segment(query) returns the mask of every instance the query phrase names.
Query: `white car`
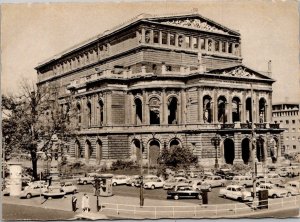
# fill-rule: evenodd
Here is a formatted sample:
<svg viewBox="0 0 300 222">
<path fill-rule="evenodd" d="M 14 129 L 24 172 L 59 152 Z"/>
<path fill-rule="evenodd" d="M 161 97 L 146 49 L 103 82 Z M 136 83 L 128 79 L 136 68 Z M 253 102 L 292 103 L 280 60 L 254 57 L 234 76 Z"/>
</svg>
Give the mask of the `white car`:
<svg viewBox="0 0 300 222">
<path fill-rule="evenodd" d="M 66 183 L 62 183 L 62 188 L 65 193 L 71 193 L 75 194 L 78 190 L 78 189 L 73 183 L 69 182 L 64 182 Z"/>
<path fill-rule="evenodd" d="M 149 189 L 162 188 L 163 187 L 165 182 L 161 179 L 159 178 L 151 181 L 148 181 L 144 183 L 144 187 L 145 189 Z"/>
<path fill-rule="evenodd" d="M 205 191 L 209 191 L 209 193 L 212 189 L 211 185 L 209 184 L 208 184 L 200 179 L 194 179 L 196 180 L 191 180 L 189 183 L 190 187 L 191 185 L 193 189 L 196 190 Z"/>
<path fill-rule="evenodd" d="M 87 185 L 85 184 L 90 184 L 94 183 L 96 175 L 97 176 L 99 176 L 99 174 L 95 173 L 90 173 L 86 176 L 82 177 L 79 178 L 77 183 L 80 184 Z"/>
<path fill-rule="evenodd" d="M 28 199 L 32 198 L 30 197 L 38 196 L 45 192 L 46 190 L 47 192 L 47 187 L 45 185 L 35 184 L 34 185 L 30 185 L 24 188 L 24 190 L 22 190 L 20 194 L 20 198 L 24 198 L 24 197 Z"/>
<path fill-rule="evenodd" d="M 208 176 L 207 178 L 203 180 L 206 184 L 208 184 L 212 187 L 214 187 L 225 186 L 226 180 L 221 178 L 220 176 Z"/>
<path fill-rule="evenodd" d="M 300 195 L 300 181 L 291 181 L 287 183 L 285 187 L 291 195 Z"/>
<path fill-rule="evenodd" d="M 126 184 L 126 183 L 128 180 L 129 179 L 128 176 L 124 175 L 115 175 L 114 177 L 113 175 L 112 181 L 112 185 L 114 186 L 118 185 L 122 185 Z"/>
<path fill-rule="evenodd" d="M 176 177 L 171 179 L 170 179 L 166 181 L 165 182 L 164 187 L 163 185 L 163 189 L 172 189 L 177 185 L 184 185 L 182 184 L 188 185 L 189 181 L 189 180 L 183 177 Z"/>
<path fill-rule="evenodd" d="M 284 179 L 285 178 L 280 177 L 278 174 L 274 173 L 271 173 L 267 174 L 264 178 L 260 178 L 257 180 L 257 184 L 264 183 L 270 183 L 274 184 L 283 183 Z"/>
<path fill-rule="evenodd" d="M 229 198 L 234 199 L 240 201 L 252 201 L 253 199 L 252 195 L 251 197 L 251 192 L 247 191 L 243 186 L 237 185 L 230 185 L 225 188 L 221 188 L 219 192 L 219 195 L 225 198 Z"/>
<path fill-rule="evenodd" d="M 140 178 L 140 175 L 132 175 L 134 176 L 130 176 L 126 182 L 126 185 L 129 186 L 135 186 L 135 181 Z"/>
<path fill-rule="evenodd" d="M 262 190 L 268 190 L 268 196 L 273 198 L 284 197 L 288 196 L 288 190 L 283 188 L 277 187 L 276 185 L 269 183 L 263 183 L 261 184 L 257 187 L 257 191 Z"/>
</svg>

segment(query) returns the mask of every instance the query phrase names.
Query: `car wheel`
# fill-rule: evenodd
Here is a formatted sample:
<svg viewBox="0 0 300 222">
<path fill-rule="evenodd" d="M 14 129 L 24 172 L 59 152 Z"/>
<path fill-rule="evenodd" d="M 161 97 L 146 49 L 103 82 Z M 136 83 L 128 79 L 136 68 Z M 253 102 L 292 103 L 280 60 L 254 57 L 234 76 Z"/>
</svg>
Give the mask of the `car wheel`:
<svg viewBox="0 0 300 222">
<path fill-rule="evenodd" d="M 238 196 L 237 201 L 242 202 L 242 198 L 240 196 L 239 198 Z"/>
<path fill-rule="evenodd" d="M 77 192 L 76 188 L 73 192 L 73 194 L 77 193 Z"/>
<path fill-rule="evenodd" d="M 202 198 L 201 193 L 200 195 L 199 193 L 197 197 L 200 201 Z"/>
<path fill-rule="evenodd" d="M 290 191 L 289 193 L 288 191 L 287 196 L 287 197 L 291 197 L 292 196 Z"/>
<path fill-rule="evenodd" d="M 136 185 L 134 183 L 130 183 L 132 184 L 130 185 L 134 187 Z"/>
<path fill-rule="evenodd" d="M 83 181 L 83 185 L 86 185 L 87 183 L 87 181 Z"/>
<path fill-rule="evenodd" d="M 28 193 L 26 196 L 27 199 L 30 199 L 32 197 L 31 193 Z"/>
<path fill-rule="evenodd" d="M 275 193 L 274 195 L 273 193 L 272 198 L 274 198 L 274 199 L 278 197 Z"/>
<path fill-rule="evenodd" d="M 152 190 L 155 189 L 155 185 L 152 185 L 151 188 Z"/>
<path fill-rule="evenodd" d="M 211 192 L 212 190 L 211 186 L 210 188 L 209 186 L 208 191 Z"/>
<path fill-rule="evenodd" d="M 111 185 L 116 186 L 118 184 L 115 182 Z"/>
<path fill-rule="evenodd" d="M 227 198 L 225 194 L 224 193 L 223 197 L 225 200 Z"/>
<path fill-rule="evenodd" d="M 174 199 L 177 200 L 179 199 L 179 196 L 178 195 L 174 195 Z"/>
</svg>

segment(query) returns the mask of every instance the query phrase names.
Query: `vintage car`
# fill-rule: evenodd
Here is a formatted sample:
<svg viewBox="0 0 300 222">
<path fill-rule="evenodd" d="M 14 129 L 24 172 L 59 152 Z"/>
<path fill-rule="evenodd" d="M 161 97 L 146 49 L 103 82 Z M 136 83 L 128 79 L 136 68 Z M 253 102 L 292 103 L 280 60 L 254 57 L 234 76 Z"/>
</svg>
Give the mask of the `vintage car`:
<svg viewBox="0 0 300 222">
<path fill-rule="evenodd" d="M 257 180 L 257 184 L 264 183 L 270 183 L 275 184 L 282 183 L 284 182 L 284 178 L 280 177 L 277 173 L 271 173 L 267 174 L 264 178 L 260 178 Z"/>
<path fill-rule="evenodd" d="M 284 188 L 279 187 L 274 184 L 268 183 L 262 183 L 257 187 L 257 191 L 262 190 L 268 190 L 268 196 L 274 198 L 282 197 L 286 197 L 288 194 L 288 190 Z"/>
<path fill-rule="evenodd" d="M 193 189 L 196 190 L 205 191 L 209 191 L 209 193 L 212 189 L 211 185 L 209 184 L 208 184 L 200 179 L 195 179 L 197 180 L 191 180 L 189 181 L 189 185 L 192 186 Z"/>
<path fill-rule="evenodd" d="M 294 173 L 294 169 L 291 167 L 283 167 L 277 170 L 277 174 L 282 177 L 286 177 L 290 176 L 291 177 Z"/>
<path fill-rule="evenodd" d="M 150 175 L 147 175 L 143 176 L 143 183 L 147 183 L 146 182 L 158 179 L 160 178 L 158 176 L 149 174 Z M 137 179 L 135 182 L 135 186 L 139 187 L 141 184 L 141 179 Z"/>
<path fill-rule="evenodd" d="M 73 183 L 69 182 L 64 182 L 66 183 L 61 183 L 62 188 L 63 190 L 66 194 L 71 193 L 75 194 L 75 192 L 76 194 L 78 190 L 77 185 L 76 187 Z"/>
<path fill-rule="evenodd" d="M 123 175 L 114 175 L 112 179 L 112 184 L 113 186 L 120 185 L 125 185 L 129 178 L 127 177 L 129 176 Z"/>
<path fill-rule="evenodd" d="M 286 185 L 285 187 L 291 195 L 300 195 L 300 181 L 298 180 L 296 181 L 289 181 Z"/>
<path fill-rule="evenodd" d="M 159 179 L 155 179 L 148 181 L 144 182 L 144 187 L 145 189 L 149 189 L 162 188 L 163 187 L 165 182 L 162 179 L 158 178 Z"/>
<path fill-rule="evenodd" d="M 226 180 L 221 178 L 220 176 L 210 176 L 206 177 L 203 181 L 207 184 L 208 184 L 212 187 L 214 187 L 225 186 Z"/>
<path fill-rule="evenodd" d="M 244 187 L 245 186 L 235 185 L 230 185 L 225 188 L 221 188 L 219 192 L 219 196 L 221 196 L 225 198 L 229 198 L 234 199 L 240 201 L 252 201 L 253 199 L 252 195 L 251 197 L 251 192 L 247 191 Z"/>
<path fill-rule="evenodd" d="M 54 185 L 56 186 L 49 186 L 47 190 L 41 194 L 43 195 L 45 199 L 52 198 L 63 198 L 66 194 L 66 193 L 61 186 L 60 186 Z"/>
<path fill-rule="evenodd" d="M 43 195 L 41 194 L 47 190 L 47 187 L 45 185 L 39 184 L 33 184 L 31 185 L 30 185 L 24 188 L 24 190 L 22 190 L 20 194 L 20 198 L 25 198 L 29 199 L 35 196 L 38 196 Z"/>
<path fill-rule="evenodd" d="M 196 198 L 201 200 L 202 198 L 202 193 L 201 191 L 197 191 L 192 188 L 192 186 L 187 185 L 183 185 L 181 186 L 177 186 L 176 189 L 169 190 L 167 193 L 167 198 L 172 198 L 176 200 L 178 200 L 180 198 Z"/>
<path fill-rule="evenodd" d="M 126 182 L 126 185 L 129 186 L 135 186 L 136 180 L 138 180 L 140 177 L 140 175 L 132 175 L 134 176 L 130 176 Z"/>
<path fill-rule="evenodd" d="M 232 182 L 232 184 L 238 185 L 246 187 L 253 186 L 253 180 L 251 176 L 234 176 L 231 182 Z"/>
<path fill-rule="evenodd" d="M 176 178 L 172 178 L 166 181 L 165 182 L 164 187 L 163 185 L 163 189 L 172 189 L 177 185 L 181 184 L 185 184 L 188 185 L 189 181 L 189 180 L 184 177 L 174 177 Z"/>
<path fill-rule="evenodd" d="M 94 183 L 95 177 L 97 177 L 101 175 L 97 173 L 90 173 L 88 174 L 87 175 L 87 176 L 80 177 L 77 182 L 79 184 L 84 184 L 82 185 L 90 184 Z"/>
</svg>

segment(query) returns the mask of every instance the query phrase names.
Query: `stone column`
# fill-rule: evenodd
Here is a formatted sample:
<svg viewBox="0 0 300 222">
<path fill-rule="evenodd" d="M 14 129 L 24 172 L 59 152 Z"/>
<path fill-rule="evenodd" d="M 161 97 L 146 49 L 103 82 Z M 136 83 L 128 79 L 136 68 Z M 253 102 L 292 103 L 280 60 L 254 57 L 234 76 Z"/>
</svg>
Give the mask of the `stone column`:
<svg viewBox="0 0 300 222">
<path fill-rule="evenodd" d="M 153 44 L 154 42 L 154 35 L 153 30 L 150 30 L 150 44 Z"/>
<path fill-rule="evenodd" d="M 208 39 L 207 38 L 203 40 L 205 40 L 205 51 L 208 51 Z"/>
<path fill-rule="evenodd" d="M 229 92 L 228 101 L 228 110 L 227 108 L 228 112 L 227 117 L 227 121 L 228 123 L 232 123 L 233 119 L 232 121 L 232 91 Z"/>
<path fill-rule="evenodd" d="M 95 126 L 96 124 L 96 117 L 97 119 L 96 112 L 96 98 L 94 94 L 91 99 L 92 100 L 91 103 L 91 126 Z"/>
<path fill-rule="evenodd" d="M 198 50 L 201 51 L 201 37 L 198 37 Z"/>
<path fill-rule="evenodd" d="M 167 45 L 170 46 L 170 33 L 168 31 L 167 36 Z"/>
<path fill-rule="evenodd" d="M 141 43 L 145 43 L 145 28 L 142 28 L 141 34 L 142 32 L 141 36 L 142 35 L 141 39 Z"/>
<path fill-rule="evenodd" d="M 186 114 L 187 110 L 186 103 L 186 93 L 184 89 L 182 89 L 181 92 L 181 118 L 182 116 L 181 121 L 181 123 L 184 124 L 186 123 Z"/>
<path fill-rule="evenodd" d="M 213 91 L 213 123 L 218 123 L 218 106 L 217 95 L 217 91 L 215 88 Z"/>
<path fill-rule="evenodd" d="M 228 52 L 229 43 L 227 42 L 225 42 L 225 53 L 229 53 Z"/>
<path fill-rule="evenodd" d="M 203 123 L 203 90 L 202 88 L 198 88 L 198 121 L 199 123 Z"/>
<path fill-rule="evenodd" d="M 147 93 L 144 89 L 143 92 L 143 118 L 144 116 L 143 120 L 143 124 L 149 124 L 149 106 Z"/>
<path fill-rule="evenodd" d="M 178 47 L 178 38 L 179 36 L 176 32 L 175 37 L 175 47 Z"/>
<path fill-rule="evenodd" d="M 162 112 L 161 117 L 162 115 L 161 123 L 164 124 L 168 124 L 168 117 L 167 113 L 168 115 L 167 108 L 167 102 L 165 88 L 163 88 L 162 91 L 162 102 L 161 100 L 162 108 Z"/>
<path fill-rule="evenodd" d="M 159 31 L 159 44 L 162 45 L 162 31 Z"/>
<path fill-rule="evenodd" d="M 106 125 L 110 125 L 108 126 L 112 125 L 112 119 L 111 112 L 112 114 L 111 106 L 112 100 L 112 96 L 111 92 L 107 92 L 106 95 L 107 102 L 105 103 L 107 104 L 106 109 Z"/>
<path fill-rule="evenodd" d="M 259 96 L 258 93 L 254 93 L 255 102 L 254 107 L 255 107 L 254 116 L 254 123 L 259 123 L 259 98 L 258 100 Z"/>
</svg>

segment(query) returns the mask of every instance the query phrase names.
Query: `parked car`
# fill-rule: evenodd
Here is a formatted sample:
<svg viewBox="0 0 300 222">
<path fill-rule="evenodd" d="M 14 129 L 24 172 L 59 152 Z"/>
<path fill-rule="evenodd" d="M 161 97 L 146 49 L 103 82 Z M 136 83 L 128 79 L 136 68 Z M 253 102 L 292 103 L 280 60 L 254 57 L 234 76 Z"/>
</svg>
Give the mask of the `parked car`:
<svg viewBox="0 0 300 222">
<path fill-rule="evenodd" d="M 251 197 L 251 192 L 247 191 L 244 187 L 245 186 L 235 185 L 230 185 L 225 188 L 221 188 L 219 192 L 219 195 L 225 198 L 229 198 L 234 199 L 240 201 L 252 201 L 253 199 L 252 195 Z"/>
<path fill-rule="evenodd" d="M 78 190 L 77 185 L 76 187 L 73 183 L 69 182 L 66 182 L 61 184 L 63 190 L 66 194 L 71 193 L 75 194 Z"/>
<path fill-rule="evenodd" d="M 209 191 L 209 193 L 212 189 L 211 185 L 199 179 L 195 180 L 191 180 L 189 183 L 190 187 L 191 185 L 193 189 L 196 190 L 205 191 Z"/>
<path fill-rule="evenodd" d="M 182 184 L 186 184 L 186 186 L 189 182 L 189 180 L 184 177 L 176 177 L 171 179 L 170 179 L 166 181 L 165 182 L 164 187 L 163 185 L 163 189 L 172 189 L 177 185 Z"/>
<path fill-rule="evenodd" d="M 113 175 L 112 181 L 112 185 L 114 186 L 118 185 L 122 185 L 126 184 L 127 180 L 129 179 L 128 176 L 124 175 L 115 175 L 114 177 Z"/>
<path fill-rule="evenodd" d="M 148 174 L 150 175 L 145 175 L 143 178 L 143 183 L 147 183 L 146 182 L 158 179 L 158 178 L 160 178 L 155 175 Z M 139 187 L 141 184 L 141 179 L 137 179 L 135 182 L 135 186 Z"/>
<path fill-rule="evenodd" d="M 140 175 L 132 175 L 134 176 L 130 176 L 126 182 L 126 185 L 131 186 L 135 186 L 135 184 L 136 180 L 140 178 Z"/>
<path fill-rule="evenodd" d="M 234 176 L 232 180 L 232 184 L 234 184 L 246 187 L 253 186 L 253 181 L 251 177 L 249 176 Z"/>
<path fill-rule="evenodd" d="M 31 185 L 30 185 L 24 188 L 24 190 L 22 190 L 20 194 L 20 198 L 25 198 L 29 199 L 35 196 L 39 196 L 43 194 L 42 193 L 46 191 L 47 189 L 46 185 L 40 184 L 33 184 Z"/>
<path fill-rule="evenodd" d="M 192 188 L 192 186 L 187 185 L 183 185 L 181 186 L 177 186 L 177 188 L 176 190 L 174 189 L 168 191 L 167 194 L 167 198 L 172 198 L 176 200 L 178 200 L 180 198 L 196 198 L 201 200 L 202 198 L 202 193 L 201 191 L 197 191 Z"/>
<path fill-rule="evenodd" d="M 205 177 L 207 178 L 202 181 L 205 181 L 205 183 L 210 185 L 213 189 L 213 187 L 225 186 L 226 180 L 221 178 L 220 176 L 207 176 L 209 177 Z"/>
<path fill-rule="evenodd" d="M 292 167 L 284 167 L 280 168 L 278 171 L 277 169 L 277 174 L 282 177 L 292 176 L 294 173 L 294 171 Z"/>
<path fill-rule="evenodd" d="M 63 198 L 66 194 L 66 193 L 61 186 L 59 186 L 55 185 L 57 186 L 52 186 L 48 187 L 48 189 L 44 192 L 41 194 L 43 195 L 45 199 L 52 198 Z"/>
<path fill-rule="evenodd" d="M 262 190 L 268 190 L 268 196 L 274 198 L 282 197 L 286 197 L 288 194 L 288 190 L 284 188 L 276 187 L 276 185 L 269 183 L 264 183 L 260 184 L 257 188 L 257 191 Z"/>
<path fill-rule="evenodd" d="M 291 195 L 300 195 L 300 181 L 298 180 L 296 181 L 289 181 L 286 185 L 285 187 Z"/>
<path fill-rule="evenodd" d="M 86 185 L 87 184 L 92 184 L 94 182 L 95 178 L 96 177 L 92 176 L 88 175 L 89 176 L 81 177 L 79 178 L 77 183 L 80 184 Z"/>
<path fill-rule="evenodd" d="M 275 184 L 282 183 L 284 182 L 284 178 L 280 177 L 278 174 L 274 173 L 271 173 L 267 174 L 264 178 L 260 178 L 257 180 L 257 184 L 264 183 L 270 183 Z"/>
<path fill-rule="evenodd" d="M 159 179 L 149 180 L 151 181 L 147 181 L 144 183 L 144 187 L 145 189 L 149 189 L 162 188 L 163 187 L 165 182 L 162 179 L 158 178 Z"/>
</svg>

